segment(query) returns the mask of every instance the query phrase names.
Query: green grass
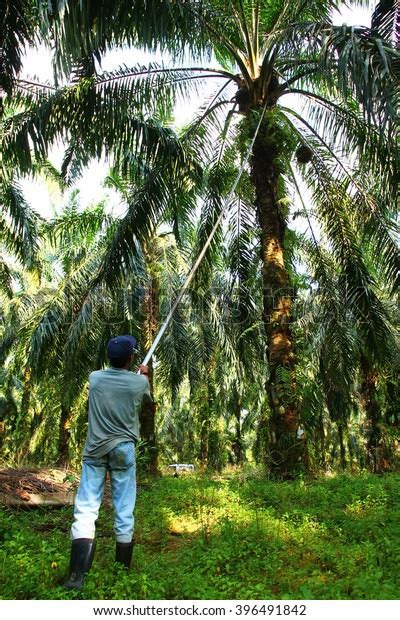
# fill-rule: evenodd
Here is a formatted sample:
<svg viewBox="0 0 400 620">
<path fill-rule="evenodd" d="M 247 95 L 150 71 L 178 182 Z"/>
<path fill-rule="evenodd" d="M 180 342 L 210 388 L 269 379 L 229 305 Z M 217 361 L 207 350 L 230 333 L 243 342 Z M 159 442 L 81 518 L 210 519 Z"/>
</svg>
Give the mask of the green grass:
<svg viewBox="0 0 400 620">
<path fill-rule="evenodd" d="M 62 588 L 69 558 L 69 531 L 73 509 L 0 510 L 0 590 L 2 599 L 64 599 L 78 597 L 92 599 L 400 599 L 400 475 L 339 477 L 311 482 L 273 483 L 249 473 L 236 473 L 218 477 L 189 476 L 178 478 L 166 477 L 146 485 L 139 493 L 136 512 L 136 544 L 132 569 L 128 574 L 114 564 L 114 545 L 111 510 L 103 508 L 98 523 L 97 550 L 93 567 L 87 578 L 84 594 L 69 593 Z"/>
</svg>

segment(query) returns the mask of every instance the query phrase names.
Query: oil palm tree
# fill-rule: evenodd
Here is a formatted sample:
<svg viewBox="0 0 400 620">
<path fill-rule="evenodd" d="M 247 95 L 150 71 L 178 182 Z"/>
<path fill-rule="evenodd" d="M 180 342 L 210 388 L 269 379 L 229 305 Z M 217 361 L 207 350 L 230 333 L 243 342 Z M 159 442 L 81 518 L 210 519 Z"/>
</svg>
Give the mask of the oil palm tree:
<svg viewBox="0 0 400 620">
<path fill-rule="evenodd" d="M 375 308 L 373 329 L 355 310 L 348 288 L 347 281 L 336 258 L 329 249 L 314 240 L 303 238 L 300 243 L 301 258 L 307 266 L 314 285 L 308 298 L 300 300 L 295 305 L 296 320 L 294 324 L 299 344 L 299 394 L 303 420 L 309 437 L 314 445 L 318 444 L 318 451 L 324 465 L 326 413 L 332 423 L 336 425 L 342 469 L 346 467 L 346 451 L 344 439 L 351 416 L 356 411 L 362 415 L 363 425 L 368 425 L 367 458 L 373 472 L 379 470 L 377 457 L 383 442 L 384 402 L 381 395 L 379 404 L 377 397 L 377 384 L 379 379 L 381 391 L 396 371 L 399 351 L 394 308 L 395 301 L 380 270 L 376 268 L 375 249 L 363 231 L 359 239 L 365 263 L 373 277 L 373 281 L 369 282 L 367 294 Z"/>
<path fill-rule="evenodd" d="M 262 113 L 263 119 L 239 193 L 250 215 L 247 221 L 258 229 L 262 278 L 267 370 L 265 387 L 270 407 L 270 465 L 277 473 L 290 475 L 305 460 L 303 442 L 298 441 L 299 407 L 296 398 L 296 354 L 291 325 L 293 294 L 286 252 L 287 221 L 290 210 L 286 189 L 295 168 L 308 185 L 315 214 L 328 238 L 347 283 L 353 312 L 369 324 L 369 337 L 374 340 L 382 320 L 379 300 L 373 292 L 373 277 L 367 268 L 355 233 L 358 225 L 379 247 L 384 276 L 394 287 L 398 264 L 398 251 L 386 224 L 396 196 L 395 182 L 397 166 L 394 142 L 398 97 L 398 56 L 392 34 L 397 15 L 395 3 L 379 3 L 373 17 L 373 29 L 331 25 L 331 13 L 337 4 L 329 0 L 265 2 L 257 0 L 236 0 L 229 5 L 219 0 L 200 1 L 195 3 L 145 2 L 128 3 L 124 0 L 114 3 L 112 20 L 105 4 L 74 3 L 70 0 L 47 13 L 49 35 L 56 42 L 58 67 L 67 72 L 73 62 L 94 53 L 99 58 L 111 45 L 126 43 L 171 50 L 175 58 L 191 53 L 193 61 L 189 67 L 136 67 L 81 80 L 77 85 L 49 95 L 43 88 L 31 96 L 29 113 L 6 127 L 5 153 L 18 166 L 30 166 L 28 148 L 15 148 L 31 135 L 38 156 L 45 156 L 47 145 L 59 135 L 70 137 L 65 169 L 71 164 L 77 171 L 92 157 L 111 151 L 127 170 L 134 156 L 160 157 L 164 164 L 149 176 L 145 195 L 141 195 L 116 233 L 94 285 L 104 278 L 111 284 L 125 268 L 138 225 L 147 233 L 173 196 L 165 191 L 166 160 L 175 162 L 169 169 L 182 197 L 193 179 L 198 161 L 208 172 L 204 188 L 201 241 L 214 222 L 229 188 L 228 163 L 238 163 Z M 172 95 L 190 95 L 190 87 L 214 79 L 218 84 L 182 138 L 179 146 L 153 122 L 140 120 L 139 109 L 153 110 Z M 302 111 L 291 105 L 289 95 L 296 95 L 305 103 Z M 382 179 L 380 197 L 374 195 L 374 178 Z M 184 167 L 194 173 L 183 184 L 181 175 Z M 215 59 L 213 64 L 204 59 L 208 53 Z"/>
</svg>

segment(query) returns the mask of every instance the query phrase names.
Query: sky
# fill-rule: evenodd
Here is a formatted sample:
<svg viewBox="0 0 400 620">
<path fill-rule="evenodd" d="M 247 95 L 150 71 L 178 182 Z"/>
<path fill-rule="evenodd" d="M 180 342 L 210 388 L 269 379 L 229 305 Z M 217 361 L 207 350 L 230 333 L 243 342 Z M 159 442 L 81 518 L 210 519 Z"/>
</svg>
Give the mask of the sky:
<svg viewBox="0 0 400 620">
<path fill-rule="evenodd" d="M 87 169 L 81 178 L 72 189 L 77 188 L 80 192 L 80 203 L 82 208 L 106 198 L 108 209 L 116 215 L 121 215 L 125 209 L 115 191 L 103 188 L 103 181 L 107 173 L 109 166 L 106 162 L 93 162 Z M 41 215 L 46 218 L 51 218 L 65 201 L 55 185 L 50 187 L 43 181 L 23 179 L 21 184 L 28 203 Z M 24 60 L 21 77 L 36 77 L 40 81 L 52 81 L 51 57 L 45 48 L 29 49 Z M 124 50 L 119 49 L 112 51 L 105 55 L 102 61 L 102 70 L 109 71 L 124 64 L 131 66 L 140 63 L 146 64 L 151 60 L 161 61 L 161 59 L 136 49 Z M 333 19 L 334 23 L 338 25 L 345 23 L 349 25 L 369 26 L 372 9 L 358 8 L 344 8 L 341 12 L 336 14 Z M 201 102 L 201 97 L 196 101 L 194 97 L 192 107 L 179 105 L 176 110 L 177 123 L 181 125 L 187 121 Z M 59 170 L 63 155 L 63 146 L 52 148 L 49 159 Z"/>
</svg>

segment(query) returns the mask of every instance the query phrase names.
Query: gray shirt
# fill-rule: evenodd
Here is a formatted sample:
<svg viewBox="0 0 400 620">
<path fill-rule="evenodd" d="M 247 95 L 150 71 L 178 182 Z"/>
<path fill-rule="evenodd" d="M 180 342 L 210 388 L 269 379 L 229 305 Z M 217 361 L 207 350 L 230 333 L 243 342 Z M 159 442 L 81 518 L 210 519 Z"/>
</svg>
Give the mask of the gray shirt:
<svg viewBox="0 0 400 620">
<path fill-rule="evenodd" d="M 109 452 L 121 442 L 128 441 L 136 441 L 139 437 L 139 414 L 143 399 L 150 399 L 150 386 L 146 377 L 124 369 L 109 368 L 92 372 L 89 377 L 89 420 L 88 433 L 82 457 L 100 458 Z"/>
</svg>

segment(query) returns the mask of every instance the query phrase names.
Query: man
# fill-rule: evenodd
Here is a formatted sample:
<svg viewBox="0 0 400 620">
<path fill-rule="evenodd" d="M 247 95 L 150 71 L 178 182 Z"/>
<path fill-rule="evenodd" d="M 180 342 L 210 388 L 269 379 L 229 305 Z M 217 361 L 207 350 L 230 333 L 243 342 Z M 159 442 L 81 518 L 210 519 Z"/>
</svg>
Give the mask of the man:
<svg viewBox="0 0 400 620">
<path fill-rule="evenodd" d="M 114 514 L 114 529 L 116 537 L 116 561 L 129 568 L 131 562 L 133 547 L 134 510 L 136 494 L 135 444 L 139 437 L 139 413 L 143 404 L 151 404 L 150 387 L 147 377 L 148 369 L 143 365 L 139 367 L 140 375 L 129 371 L 136 348 L 136 340 L 133 336 L 125 335 L 111 339 L 107 348 L 107 354 L 111 367 L 104 370 L 92 372 L 89 377 L 89 397 L 88 434 L 84 448 L 81 479 L 75 501 L 74 518 L 71 530 L 72 541 L 69 576 L 65 586 L 70 589 L 82 589 L 85 575 L 91 567 L 95 549 L 95 526 L 104 491 L 106 472 L 110 473 Z"/>
</svg>

